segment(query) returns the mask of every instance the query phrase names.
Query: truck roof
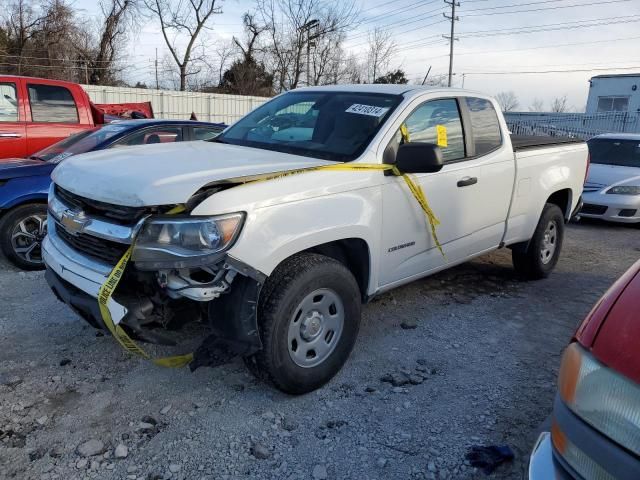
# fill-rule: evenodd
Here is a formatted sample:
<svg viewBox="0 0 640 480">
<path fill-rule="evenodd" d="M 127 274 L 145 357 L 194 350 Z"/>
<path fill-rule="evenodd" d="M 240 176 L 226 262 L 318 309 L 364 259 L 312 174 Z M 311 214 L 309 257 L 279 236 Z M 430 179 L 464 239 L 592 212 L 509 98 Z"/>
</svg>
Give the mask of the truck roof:
<svg viewBox="0 0 640 480">
<path fill-rule="evenodd" d="M 467 93 L 479 94 L 479 92 L 474 92 L 469 90 L 456 88 L 401 84 L 341 84 L 339 85 L 332 85 L 305 87 L 296 89 L 296 91 L 334 91 L 349 92 L 372 93 L 376 93 L 398 95 L 405 95 L 413 93 L 417 93 L 427 91 L 445 91 L 449 93 Z"/>
</svg>

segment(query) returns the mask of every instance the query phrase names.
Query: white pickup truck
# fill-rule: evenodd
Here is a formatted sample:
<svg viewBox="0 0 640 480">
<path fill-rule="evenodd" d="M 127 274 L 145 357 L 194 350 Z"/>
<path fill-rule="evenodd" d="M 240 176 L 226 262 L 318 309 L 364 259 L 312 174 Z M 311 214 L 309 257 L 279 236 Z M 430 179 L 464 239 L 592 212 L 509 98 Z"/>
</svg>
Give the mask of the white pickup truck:
<svg viewBox="0 0 640 480">
<path fill-rule="evenodd" d="M 554 269 L 562 247 L 564 226 L 579 206 L 588 162 L 587 145 L 574 139 L 511 138 L 495 99 L 464 90 L 398 85 L 357 85 L 306 88 L 279 95 L 239 120 L 215 140 L 94 152 L 67 160 L 55 169 L 49 199 L 49 232 L 43 246 L 47 280 L 55 294 L 95 327 L 105 327 L 96 299 L 115 264 L 133 244 L 131 260 L 108 306 L 114 321 L 132 337 L 152 342 L 172 343 L 169 326 L 194 320 L 206 323 L 212 332 L 195 352 L 191 367 L 221 364 L 235 354 L 243 357 L 251 371 L 288 393 L 304 393 L 323 385 L 344 365 L 358 334 L 362 303 L 383 292 L 502 247 L 512 248 L 514 266 L 525 278 L 544 278 Z M 408 173 L 422 189 L 441 224 L 435 230 L 444 254 L 440 252 L 426 216 L 399 172 Z M 337 165 L 395 165 L 396 173 L 372 169 L 334 170 L 313 167 Z"/>
</svg>

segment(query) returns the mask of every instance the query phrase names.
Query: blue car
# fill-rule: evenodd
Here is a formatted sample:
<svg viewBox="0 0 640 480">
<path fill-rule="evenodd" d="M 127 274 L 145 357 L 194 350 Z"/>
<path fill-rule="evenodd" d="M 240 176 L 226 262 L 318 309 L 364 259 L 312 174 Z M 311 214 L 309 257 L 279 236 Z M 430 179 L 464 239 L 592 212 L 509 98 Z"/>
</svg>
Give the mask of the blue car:
<svg viewBox="0 0 640 480">
<path fill-rule="evenodd" d="M 0 248 L 9 261 L 18 267 L 27 270 L 38 270 L 44 268 L 41 252 L 41 243 L 46 233 L 47 198 L 51 173 L 58 163 L 71 156 L 92 151 L 138 145 L 212 139 L 222 131 L 227 125 L 193 121 L 165 120 L 129 120 L 110 124 L 78 133 L 67 138 L 38 152 L 26 159 L 14 159 L 0 160 Z"/>
</svg>

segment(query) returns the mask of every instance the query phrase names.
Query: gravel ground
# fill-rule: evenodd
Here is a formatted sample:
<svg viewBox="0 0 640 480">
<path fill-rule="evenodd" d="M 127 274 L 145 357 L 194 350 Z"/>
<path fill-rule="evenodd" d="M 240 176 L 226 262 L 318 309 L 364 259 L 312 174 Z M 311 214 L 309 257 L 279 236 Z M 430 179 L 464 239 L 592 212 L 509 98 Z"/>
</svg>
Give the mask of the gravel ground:
<svg viewBox="0 0 640 480">
<path fill-rule="evenodd" d="M 302 397 L 289 397 L 254 380 L 239 361 L 216 369 L 165 370 L 124 354 L 113 339 L 90 328 L 51 295 L 41 273 L 22 273 L 0 265 L 0 478 L 41 479 L 231 479 L 244 478 L 277 479 L 396 479 L 484 478 L 484 474 L 465 464 L 465 454 L 471 445 L 509 444 L 516 460 L 497 469 L 490 478 L 525 479 L 528 454 L 540 425 L 551 410 L 560 353 L 581 320 L 604 290 L 640 256 L 640 231 L 632 227 L 592 224 L 570 225 L 559 266 L 550 279 L 537 282 L 520 282 L 512 271 L 509 251 L 503 250 L 384 295 L 365 307 L 361 332 L 355 351 L 341 373 L 326 387 Z"/>
</svg>

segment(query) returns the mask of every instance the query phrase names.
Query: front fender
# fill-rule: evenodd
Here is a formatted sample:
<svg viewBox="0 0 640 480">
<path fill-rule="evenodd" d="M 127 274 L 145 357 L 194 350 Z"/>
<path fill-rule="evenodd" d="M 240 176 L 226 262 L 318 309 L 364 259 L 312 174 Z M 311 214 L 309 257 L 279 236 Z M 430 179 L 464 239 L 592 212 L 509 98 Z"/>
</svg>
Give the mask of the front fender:
<svg viewBox="0 0 640 480">
<path fill-rule="evenodd" d="M 244 229 L 235 245 L 228 253 L 232 256 L 269 276 L 281 262 L 297 253 L 328 242 L 351 238 L 361 239 L 367 243 L 371 256 L 370 275 L 368 291 L 374 291 L 377 277 L 380 231 L 381 191 L 379 186 L 266 207 L 248 213 Z"/>
<path fill-rule="evenodd" d="M 51 181 L 49 175 L 44 176 L 36 176 L 15 178 L 8 180 L 5 184 L 0 186 L 0 210 L 7 210 L 21 204 L 37 201 L 38 202 L 46 202 Z"/>
</svg>

